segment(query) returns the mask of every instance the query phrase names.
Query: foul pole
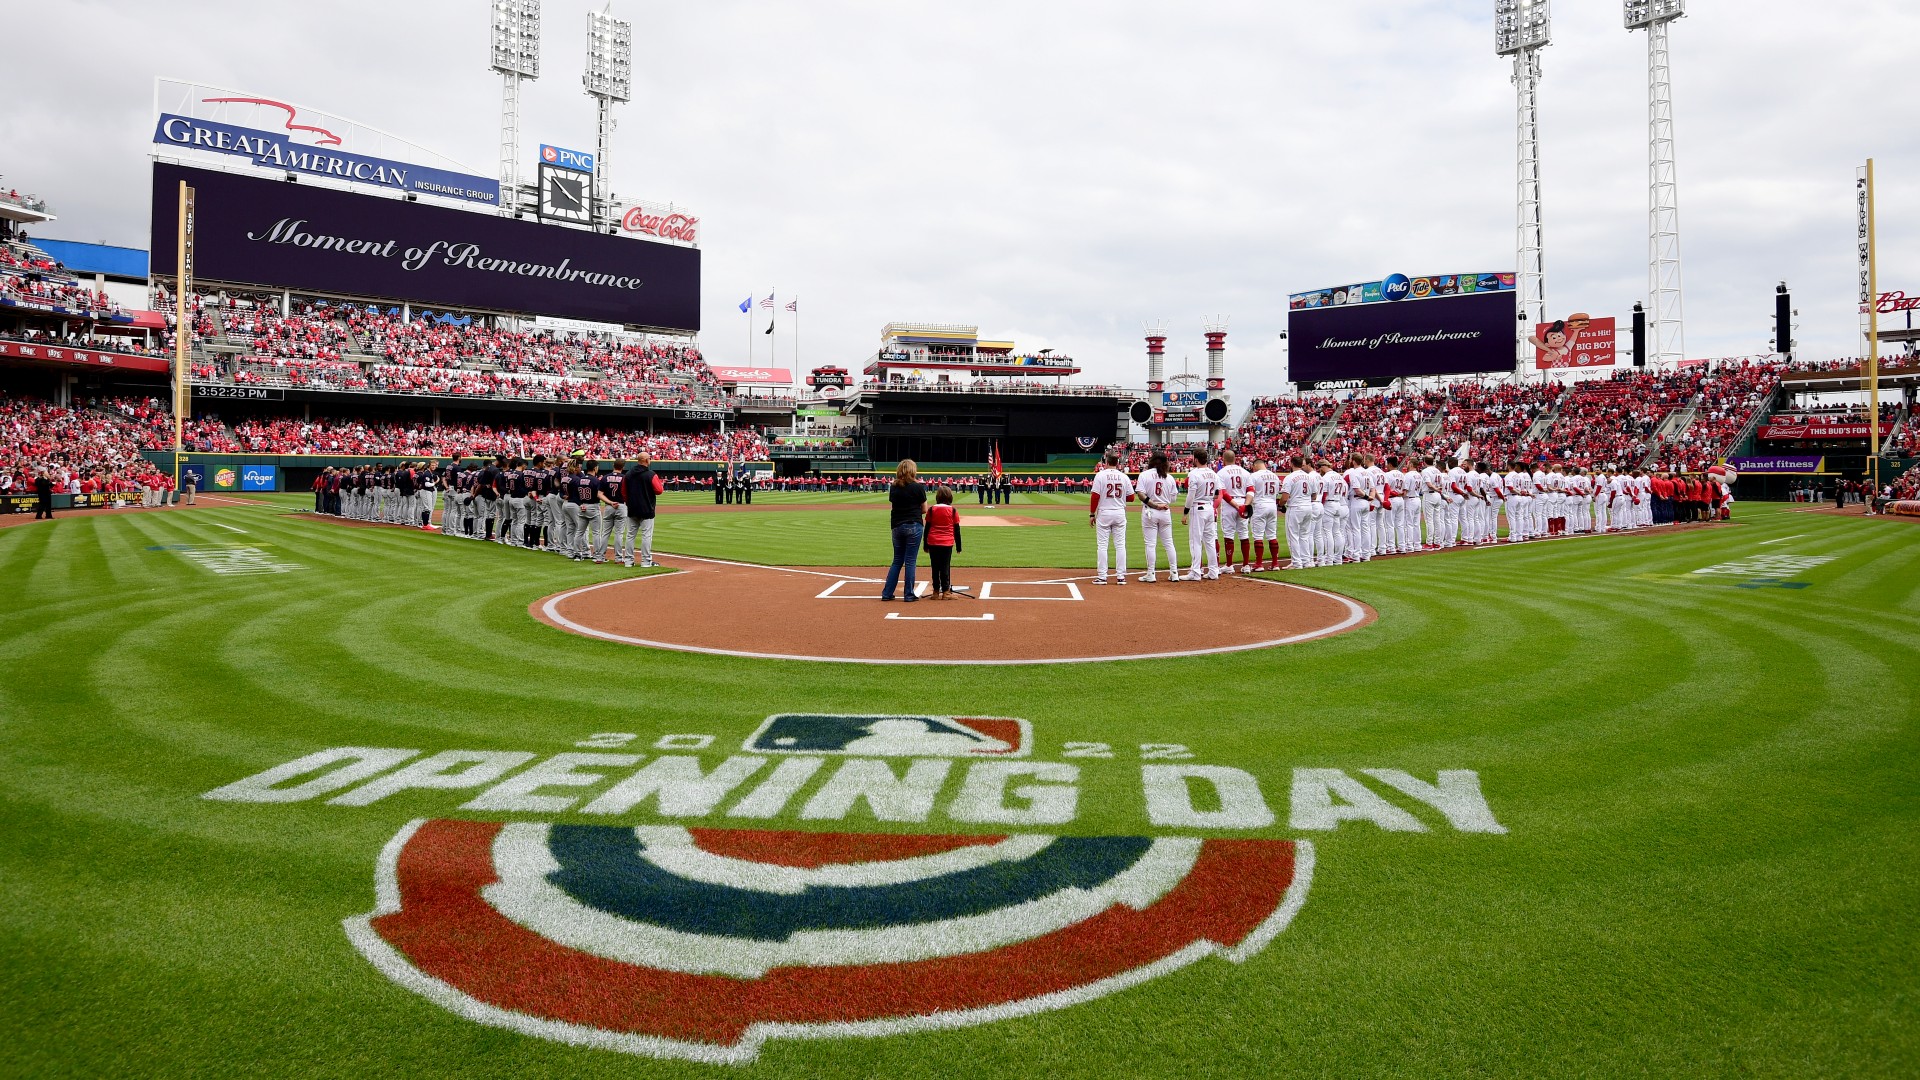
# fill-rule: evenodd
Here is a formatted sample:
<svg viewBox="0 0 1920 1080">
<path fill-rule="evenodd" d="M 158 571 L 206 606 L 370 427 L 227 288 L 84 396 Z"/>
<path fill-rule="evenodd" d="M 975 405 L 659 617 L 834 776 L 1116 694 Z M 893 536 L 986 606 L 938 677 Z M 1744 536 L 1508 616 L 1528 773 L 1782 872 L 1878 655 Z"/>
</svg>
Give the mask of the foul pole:
<svg viewBox="0 0 1920 1080">
<path fill-rule="evenodd" d="M 1880 421 L 1880 402 L 1878 372 L 1878 302 L 1874 176 L 1874 161 L 1869 157 L 1857 181 L 1859 208 L 1859 255 L 1861 263 L 1861 292 L 1866 346 L 1864 374 L 1869 386 L 1869 454 L 1867 470 L 1875 494 L 1879 491 Z"/>
<path fill-rule="evenodd" d="M 178 191 L 178 213 L 177 258 L 175 282 L 176 302 L 175 352 L 173 366 L 173 476 L 177 490 L 184 449 L 184 422 L 189 402 L 187 371 L 189 359 L 189 344 L 193 329 L 190 295 L 193 288 L 194 189 L 181 180 Z"/>
</svg>

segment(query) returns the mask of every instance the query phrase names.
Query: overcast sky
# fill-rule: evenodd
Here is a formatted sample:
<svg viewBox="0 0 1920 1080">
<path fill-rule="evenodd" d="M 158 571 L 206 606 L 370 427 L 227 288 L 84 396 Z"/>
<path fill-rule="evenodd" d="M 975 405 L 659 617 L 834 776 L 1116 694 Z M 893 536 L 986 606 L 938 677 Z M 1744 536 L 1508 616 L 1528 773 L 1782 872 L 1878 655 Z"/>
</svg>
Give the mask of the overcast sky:
<svg viewBox="0 0 1920 1080">
<path fill-rule="evenodd" d="M 1385 276 L 1513 268 L 1513 97 L 1508 63 L 1492 54 L 1491 0 L 1404 0 L 1400 4 L 967 2 L 613 3 L 635 27 L 634 101 L 620 110 L 610 167 L 616 193 L 689 205 L 703 220 L 705 351 L 712 362 L 745 362 L 748 332 L 736 304 L 750 293 L 801 299 L 803 366 L 865 359 L 889 319 L 976 323 L 985 335 L 1073 353 L 1098 380 L 1143 385 L 1142 320 L 1168 320 L 1170 364 L 1203 370 L 1202 318 L 1230 316 L 1229 388 L 1240 396 L 1280 387 L 1286 293 Z M 1860 161 L 1878 158 L 1882 288 L 1920 292 L 1920 147 L 1909 51 L 1920 36 L 1920 6 L 1905 0 L 1812 4 L 1787 0 L 1698 0 L 1673 32 L 1687 347 L 1691 357 L 1764 352 L 1777 281 L 1793 285 L 1803 357 L 1856 353 L 1852 186 Z M 55 204 L 47 236 L 145 246 L 154 75 L 171 75 L 292 101 L 390 131 L 491 174 L 497 155 L 498 77 L 489 73 L 485 0 L 329 0 L 325 3 L 62 0 L 12 6 L 7 60 L 12 106 L 0 112 L 0 174 Z M 1548 312 L 1625 316 L 1646 290 L 1645 35 L 1625 32 L 1615 0 L 1560 0 L 1541 93 Z M 580 86 L 588 3 L 545 0 L 542 75 L 523 103 L 522 160 L 542 141 L 591 150 L 594 113 Z M 782 325 L 779 362 L 791 367 L 793 339 Z"/>
</svg>

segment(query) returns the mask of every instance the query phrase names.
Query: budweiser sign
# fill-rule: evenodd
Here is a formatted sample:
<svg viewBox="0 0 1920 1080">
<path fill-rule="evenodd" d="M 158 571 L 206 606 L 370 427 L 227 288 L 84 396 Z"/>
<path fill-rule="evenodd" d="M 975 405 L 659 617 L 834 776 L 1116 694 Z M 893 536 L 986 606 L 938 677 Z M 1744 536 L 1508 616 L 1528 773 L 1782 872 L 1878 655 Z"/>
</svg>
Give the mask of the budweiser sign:
<svg viewBox="0 0 1920 1080">
<path fill-rule="evenodd" d="M 721 383 L 790 384 L 792 380 L 792 369 L 768 367 L 749 367 L 709 365 L 711 371 Z"/>
<path fill-rule="evenodd" d="M 1893 314 L 1901 312 L 1920 310 L 1920 296 L 1909 297 L 1901 290 L 1879 293 L 1877 305 L 1878 314 Z"/>
<path fill-rule="evenodd" d="M 673 209 L 642 206 L 636 206 L 627 210 L 621 221 L 621 229 L 625 232 L 644 235 L 659 239 L 697 245 L 699 219 Z"/>
</svg>

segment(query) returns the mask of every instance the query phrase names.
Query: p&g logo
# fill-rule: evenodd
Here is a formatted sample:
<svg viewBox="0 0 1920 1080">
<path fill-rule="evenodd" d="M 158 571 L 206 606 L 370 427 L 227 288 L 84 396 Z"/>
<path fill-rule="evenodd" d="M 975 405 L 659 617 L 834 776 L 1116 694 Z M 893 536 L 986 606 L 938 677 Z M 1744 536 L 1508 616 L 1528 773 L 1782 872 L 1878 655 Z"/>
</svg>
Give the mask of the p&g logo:
<svg viewBox="0 0 1920 1080">
<path fill-rule="evenodd" d="M 1391 301 L 1397 301 L 1407 299 L 1411 292 L 1411 282 L 1405 275 L 1395 273 L 1385 278 L 1382 284 L 1382 292 L 1385 299 Z"/>
</svg>

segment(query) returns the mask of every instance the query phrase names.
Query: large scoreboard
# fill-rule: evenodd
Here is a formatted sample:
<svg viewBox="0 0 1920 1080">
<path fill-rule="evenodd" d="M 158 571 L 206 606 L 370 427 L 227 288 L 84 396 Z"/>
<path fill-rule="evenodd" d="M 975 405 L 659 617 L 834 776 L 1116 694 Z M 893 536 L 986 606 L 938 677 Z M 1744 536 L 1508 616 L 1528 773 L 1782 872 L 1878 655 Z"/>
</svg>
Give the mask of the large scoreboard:
<svg viewBox="0 0 1920 1080">
<path fill-rule="evenodd" d="M 1288 315 L 1289 381 L 1308 387 L 1321 383 L 1380 382 L 1398 378 L 1511 370 L 1515 366 L 1518 307 L 1513 273 L 1467 273 L 1412 277 L 1396 274 L 1381 280 L 1291 295 Z"/>
<path fill-rule="evenodd" d="M 691 248 L 328 187 L 157 162 L 153 165 L 151 255 L 156 274 L 176 265 L 179 186 L 183 180 L 195 190 L 194 276 L 197 280 L 409 302 L 420 305 L 562 317 L 687 332 L 700 329 L 700 250 Z"/>
</svg>

